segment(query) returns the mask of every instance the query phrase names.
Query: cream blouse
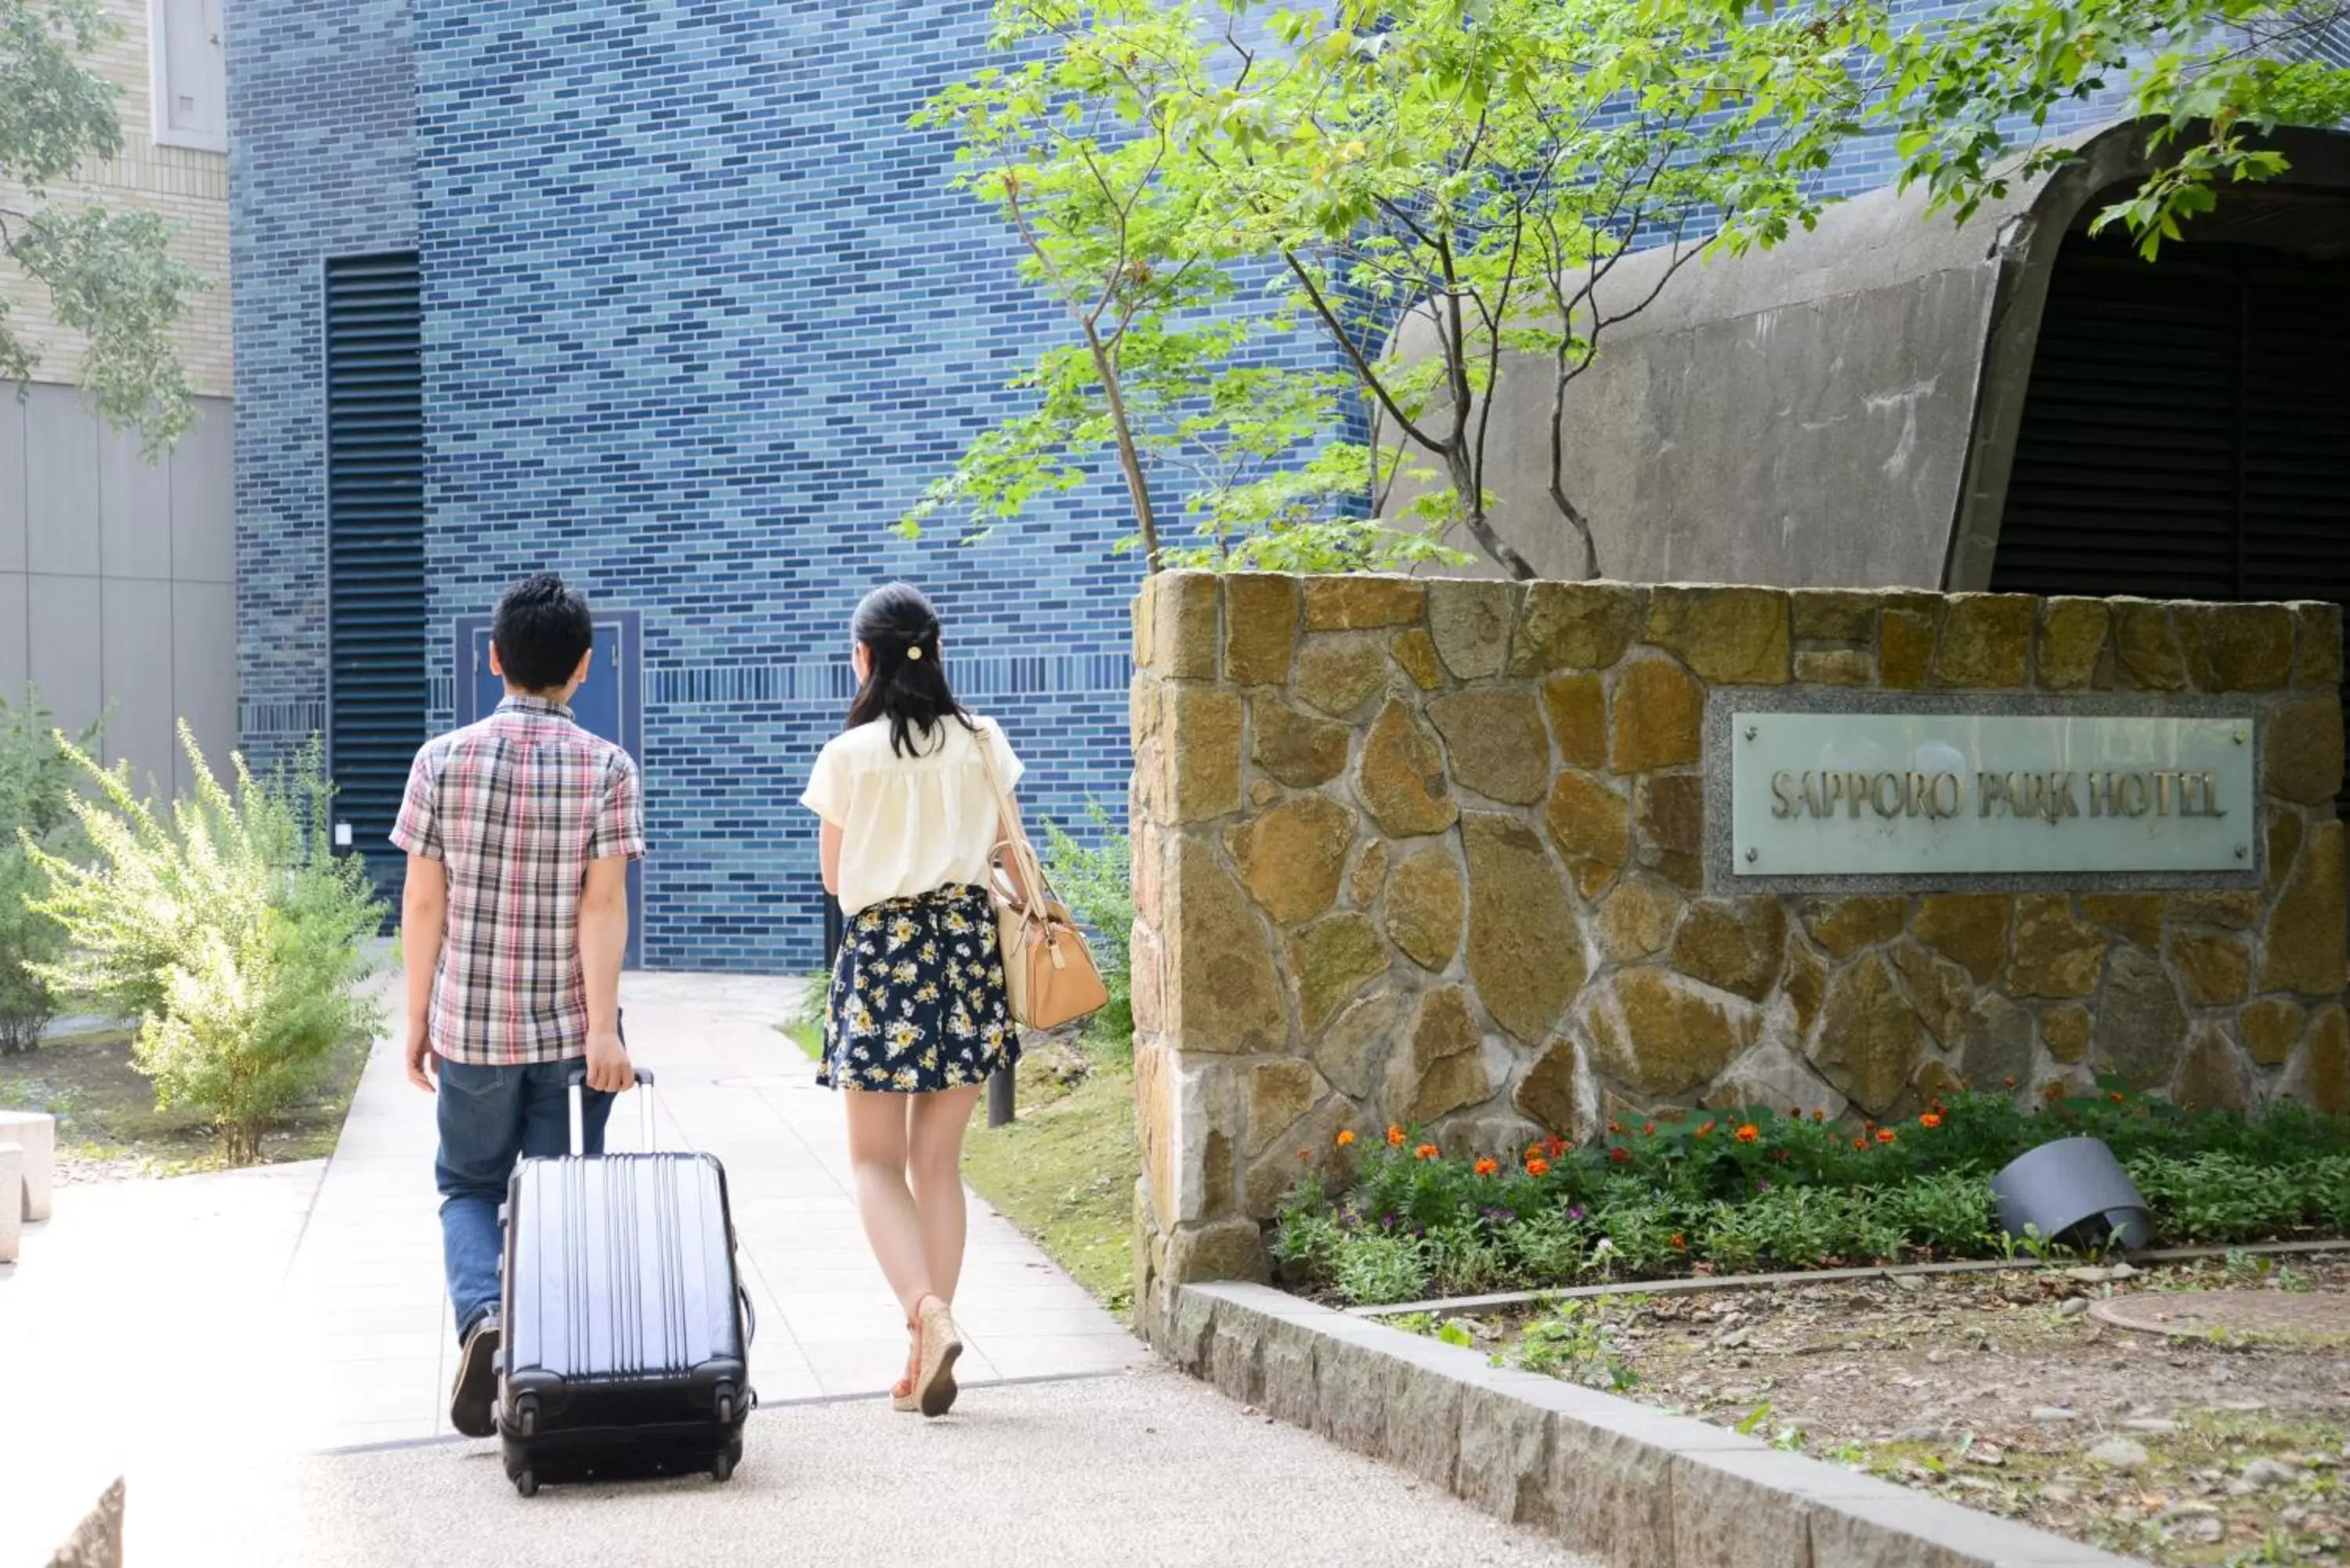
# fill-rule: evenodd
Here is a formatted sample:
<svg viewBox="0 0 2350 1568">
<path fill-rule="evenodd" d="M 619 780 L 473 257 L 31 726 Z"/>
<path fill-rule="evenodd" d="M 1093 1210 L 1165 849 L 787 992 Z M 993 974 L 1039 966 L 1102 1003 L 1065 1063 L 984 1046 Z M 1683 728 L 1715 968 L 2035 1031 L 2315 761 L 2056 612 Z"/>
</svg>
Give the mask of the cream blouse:
<svg viewBox="0 0 2350 1568">
<path fill-rule="evenodd" d="M 883 901 L 924 893 L 950 884 L 986 884 L 1002 815 L 978 746 L 983 736 L 992 747 L 1003 788 L 1014 789 L 1024 769 L 994 722 L 974 716 L 979 735 L 951 718 L 929 734 L 910 732 L 919 755 L 894 753 L 886 719 L 845 731 L 824 746 L 800 804 L 842 831 L 837 897 L 845 915 Z"/>
</svg>

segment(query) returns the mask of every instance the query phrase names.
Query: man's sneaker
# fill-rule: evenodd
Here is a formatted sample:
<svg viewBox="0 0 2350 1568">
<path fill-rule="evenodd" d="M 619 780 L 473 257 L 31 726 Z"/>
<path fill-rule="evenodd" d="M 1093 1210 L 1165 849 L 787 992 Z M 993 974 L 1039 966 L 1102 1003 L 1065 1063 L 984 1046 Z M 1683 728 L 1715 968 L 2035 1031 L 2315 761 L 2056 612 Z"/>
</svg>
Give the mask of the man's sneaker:
<svg viewBox="0 0 2350 1568">
<path fill-rule="evenodd" d="M 494 1407 L 496 1398 L 498 1354 L 502 1344 L 501 1324 L 494 1308 L 481 1315 L 465 1334 L 452 1395 L 451 1423 L 457 1432 L 472 1438 L 486 1438 L 495 1434 Z"/>
</svg>

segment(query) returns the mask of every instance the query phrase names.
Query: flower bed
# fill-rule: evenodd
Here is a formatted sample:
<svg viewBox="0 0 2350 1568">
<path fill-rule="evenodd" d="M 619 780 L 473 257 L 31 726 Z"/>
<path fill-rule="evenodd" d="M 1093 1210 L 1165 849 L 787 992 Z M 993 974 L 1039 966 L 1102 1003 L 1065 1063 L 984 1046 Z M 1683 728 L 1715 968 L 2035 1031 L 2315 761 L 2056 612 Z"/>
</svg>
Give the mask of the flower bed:
<svg viewBox="0 0 2350 1568">
<path fill-rule="evenodd" d="M 2283 1102 L 2258 1118 L 2179 1107 L 2106 1085 L 2096 1096 L 2053 1100 L 2025 1112 L 2006 1096 L 1962 1090 L 1902 1124 L 1851 1127 L 1814 1113 L 1669 1111 L 1579 1147 L 1551 1139 L 1508 1149 L 1449 1149 L 1407 1127 L 1337 1135 L 1350 1179 L 1337 1185 L 1308 1173 L 1285 1196 L 1274 1236 L 1274 1258 L 1289 1288 L 1359 1305 L 1616 1280 L 2053 1251 L 2036 1237 L 2020 1244 L 1997 1233 L 1987 1178 L 2024 1150 L 2060 1137 L 2095 1136 L 2114 1149 L 2147 1199 L 2164 1241 L 2219 1244 L 2340 1234 L 2350 1226 L 2350 1124 Z"/>
</svg>

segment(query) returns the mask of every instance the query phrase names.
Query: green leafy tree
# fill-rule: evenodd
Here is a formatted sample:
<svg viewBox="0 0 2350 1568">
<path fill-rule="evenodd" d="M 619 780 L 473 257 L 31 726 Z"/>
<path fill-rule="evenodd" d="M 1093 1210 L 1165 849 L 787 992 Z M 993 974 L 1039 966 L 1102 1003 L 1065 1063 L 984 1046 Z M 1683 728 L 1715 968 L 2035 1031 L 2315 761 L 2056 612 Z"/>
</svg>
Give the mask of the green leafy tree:
<svg viewBox="0 0 2350 1568">
<path fill-rule="evenodd" d="M 1442 483 L 1414 502 L 1413 514 L 1435 528 L 1463 533 L 1492 562 L 1522 578 L 1533 569 L 1490 519 L 1491 391 L 1509 357 L 1525 356 L 1549 365 L 1555 415 L 1610 328 L 1645 311 L 1673 275 L 1701 254 L 1774 243 L 1818 212 L 1811 179 L 1856 125 L 1868 75 L 1856 52 L 1875 26 L 1870 7 L 1825 0 L 1747 13 L 1697 0 L 1350 0 L 1326 12 L 1284 12 L 1271 18 L 1277 47 L 1213 94 L 1200 122 L 1203 158 L 1217 169 L 1222 246 L 1276 258 L 1295 284 L 1290 307 L 1352 367 L 1377 409 L 1388 462 L 1409 456 L 1433 464 Z M 1586 576 L 1600 567 L 1588 519 L 1570 496 L 1568 429 L 1555 417 L 1548 491 L 1561 522 L 1579 538 Z M 1607 286 L 1615 265 L 1635 241 L 1669 245 L 1672 258 L 1654 285 L 1634 292 Z"/>
<path fill-rule="evenodd" d="M 1924 182 L 1935 202 L 1965 217 L 2013 184 L 2073 159 L 2074 150 L 2043 139 L 2051 114 L 2068 102 L 2110 92 L 2145 125 L 2151 172 L 2139 186 L 2093 218 L 2093 233 L 2119 224 L 2149 260 L 2194 217 L 2211 211 L 2227 183 L 2274 181 L 2291 168 L 2271 140 L 2279 127 L 2334 127 L 2350 119 L 2350 69 L 2340 63 L 2350 35 L 2350 0 L 1995 0 L 1943 28 L 1918 29 L 1886 42 L 1887 89 L 1879 112 L 1895 122 L 1905 182 Z"/>
<path fill-rule="evenodd" d="M 63 929 L 33 907 L 48 885 L 19 836 L 56 856 L 71 857 L 79 842 L 71 807 L 79 771 L 57 743 L 49 717 L 29 688 L 18 704 L 0 701 L 0 1056 L 29 1052 L 38 1045 L 44 1027 L 56 1013 L 56 998 L 37 967 L 55 961 L 63 950 Z M 95 743 L 99 727 L 93 722 L 77 742 L 86 748 Z"/>
<path fill-rule="evenodd" d="M 336 857 L 328 845 L 332 785 L 324 778 L 315 741 L 293 763 L 257 781 L 234 756 L 234 793 L 219 784 L 183 722 L 179 733 L 196 785 L 163 816 L 131 794 L 126 768 L 104 769 L 83 748 L 57 739 L 97 797 L 73 804 L 93 853 L 86 867 L 34 848 L 31 857 L 53 885 L 36 907 L 62 924 L 72 945 L 41 973 L 58 990 L 142 1021 L 133 1060 L 155 1082 L 159 1105 L 199 1106 L 214 1116 L 226 1160 L 236 1165 L 257 1159 L 265 1130 L 320 1083 L 339 1050 L 380 1026 L 380 1004 L 357 989 L 375 967 L 369 947 L 384 912 L 358 857 Z"/>
<path fill-rule="evenodd" d="M 1045 495 L 1074 490 L 1104 456 L 1116 461 L 1136 529 L 1121 547 L 1139 548 L 1149 567 L 1255 566 L 1306 570 L 1397 566 L 1446 556 L 1435 543 L 1341 514 L 1367 490 L 1368 452 L 1329 441 L 1351 379 L 1276 368 L 1264 356 L 1269 318 L 1241 303 L 1238 273 L 1196 244 L 1220 187 L 1188 140 L 1193 107 L 1215 86 L 1212 13 L 1143 1 L 1001 0 L 993 45 L 1015 58 L 942 91 L 913 120 L 957 136 L 958 185 L 999 213 L 1023 244 L 1023 271 L 1066 322 L 1070 338 L 1048 348 L 1011 384 L 1034 405 L 981 436 L 900 523 L 910 537 L 942 510 L 965 510 L 973 538 Z M 1198 543 L 1173 542 L 1162 508 L 1178 496 Z"/>
<path fill-rule="evenodd" d="M 78 374 L 97 408 L 110 422 L 142 432 L 151 452 L 176 440 L 192 419 L 192 389 L 172 346 L 172 334 L 203 276 L 169 254 L 170 228 L 158 214 L 53 200 L 53 190 L 89 161 L 113 159 L 121 149 L 118 88 L 86 62 L 116 31 L 99 0 L 0 0 L 0 256 L 48 292 L 57 322 L 81 335 L 88 347 Z M 29 381 L 39 353 L 8 321 L 5 299 L 0 299 L 0 380 Z"/>
</svg>

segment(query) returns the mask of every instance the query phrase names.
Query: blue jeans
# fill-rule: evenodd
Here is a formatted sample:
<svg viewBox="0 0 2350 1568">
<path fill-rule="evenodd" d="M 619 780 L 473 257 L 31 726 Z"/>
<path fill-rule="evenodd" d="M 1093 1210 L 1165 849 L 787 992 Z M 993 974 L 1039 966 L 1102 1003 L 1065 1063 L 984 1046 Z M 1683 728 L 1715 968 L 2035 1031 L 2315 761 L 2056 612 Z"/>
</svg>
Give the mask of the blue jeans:
<svg viewBox="0 0 2350 1568">
<path fill-rule="evenodd" d="M 447 1283 L 460 1340 L 478 1317 L 499 1303 L 503 1239 L 499 1213 L 518 1158 L 558 1157 L 569 1153 L 568 1079 L 585 1067 L 584 1055 L 559 1062 L 514 1066 L 489 1066 L 439 1061 L 437 1104 L 440 1146 L 436 1165 Z M 582 1114 L 584 1153 L 600 1154 L 613 1096 L 584 1088 Z"/>
</svg>

